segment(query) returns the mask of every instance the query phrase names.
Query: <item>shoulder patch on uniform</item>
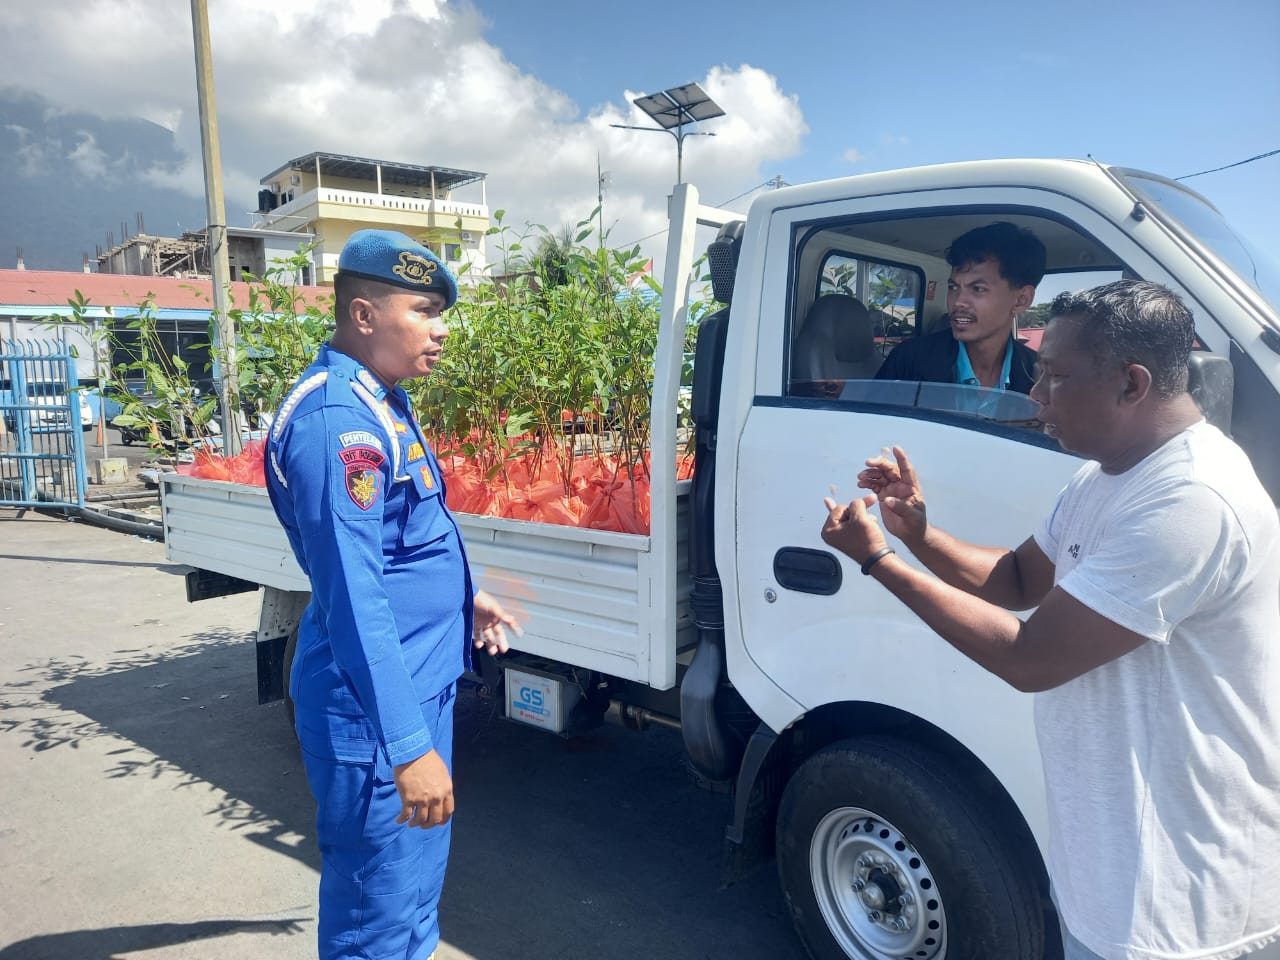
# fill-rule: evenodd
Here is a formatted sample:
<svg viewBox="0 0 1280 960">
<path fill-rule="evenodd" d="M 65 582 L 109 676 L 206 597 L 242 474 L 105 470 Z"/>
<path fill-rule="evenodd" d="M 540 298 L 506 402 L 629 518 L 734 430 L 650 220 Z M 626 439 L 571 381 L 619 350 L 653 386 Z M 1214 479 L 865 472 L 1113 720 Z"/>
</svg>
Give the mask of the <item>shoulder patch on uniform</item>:
<svg viewBox="0 0 1280 960">
<path fill-rule="evenodd" d="M 414 440 L 408 447 L 407 452 L 407 461 L 411 462 L 416 460 L 421 459 L 426 455 L 422 444 Z"/>
<path fill-rule="evenodd" d="M 271 436 L 273 440 L 279 441 L 287 422 L 301 400 L 325 384 L 329 373 L 322 370 L 299 382 L 287 397 L 277 413 L 272 425 Z"/>
<path fill-rule="evenodd" d="M 344 469 L 345 487 L 352 501 L 363 510 L 368 510 L 377 500 L 381 491 L 381 475 L 380 468 L 387 459 L 380 450 L 368 445 L 347 446 L 337 452 Z"/>
<path fill-rule="evenodd" d="M 419 468 L 421 477 L 426 488 L 429 490 L 434 488 L 434 479 L 428 466 L 424 465 Z"/>
<path fill-rule="evenodd" d="M 382 441 L 369 431 L 358 430 L 341 433 L 338 437 L 340 444 L 344 447 L 359 445 L 370 446 L 380 451 L 382 450 Z"/>
</svg>

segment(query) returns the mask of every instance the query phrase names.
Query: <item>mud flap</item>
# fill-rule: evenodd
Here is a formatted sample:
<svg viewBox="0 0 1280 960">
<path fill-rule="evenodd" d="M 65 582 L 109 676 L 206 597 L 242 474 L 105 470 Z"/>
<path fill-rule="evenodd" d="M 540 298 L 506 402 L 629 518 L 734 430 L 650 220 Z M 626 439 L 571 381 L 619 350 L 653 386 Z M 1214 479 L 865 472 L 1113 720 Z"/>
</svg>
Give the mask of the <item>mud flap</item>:
<svg viewBox="0 0 1280 960">
<path fill-rule="evenodd" d="M 270 587 L 264 587 L 256 642 L 258 702 L 264 704 L 284 698 L 286 679 L 283 671 L 285 648 L 290 634 L 300 621 L 302 614 L 310 600 L 310 593 L 304 592 L 286 591 Z"/>
<path fill-rule="evenodd" d="M 774 824 L 783 787 L 783 764 L 779 756 L 783 751 L 774 749 L 778 735 L 762 723 L 750 739 L 740 766 L 734 792 L 733 819 L 726 831 L 721 877 L 722 888 L 747 878 L 761 865 L 774 859 Z"/>
</svg>

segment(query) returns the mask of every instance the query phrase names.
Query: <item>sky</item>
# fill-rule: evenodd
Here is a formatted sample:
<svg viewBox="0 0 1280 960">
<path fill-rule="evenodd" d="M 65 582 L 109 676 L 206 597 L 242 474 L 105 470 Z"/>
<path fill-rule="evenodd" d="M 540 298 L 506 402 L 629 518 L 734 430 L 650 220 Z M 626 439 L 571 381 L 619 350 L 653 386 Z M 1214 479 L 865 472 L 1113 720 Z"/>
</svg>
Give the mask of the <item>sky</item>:
<svg viewBox="0 0 1280 960">
<path fill-rule="evenodd" d="M 1270 0 L 991 1 L 967 7 L 938 0 L 796 0 L 784 5 L 748 0 L 613 2 L 601 0 L 273 0 L 209 0 L 228 223 L 249 226 L 259 180 L 289 160 L 316 150 L 486 172 L 488 205 L 512 225 L 577 223 L 596 207 L 597 159 L 609 176 L 603 214 L 613 246 L 643 240 L 646 254 L 662 256 L 666 198 L 675 179 L 675 144 L 668 134 L 614 130 L 609 123 L 647 123 L 630 102 L 634 97 L 697 80 L 727 112 L 685 143 L 685 174 L 707 202 L 742 211 L 772 177 L 798 183 L 936 162 L 1003 157 L 1086 157 L 1178 178 L 1280 148 L 1280 3 Z M 147 233 L 169 235 L 205 226 L 203 185 L 189 4 L 146 0 L 0 0 L 0 267 L 12 267 L 20 245 L 28 269 L 74 269 L 142 213 Z M 1186 181 L 1216 204 L 1237 230 L 1280 260 L 1280 155 Z"/>
</svg>

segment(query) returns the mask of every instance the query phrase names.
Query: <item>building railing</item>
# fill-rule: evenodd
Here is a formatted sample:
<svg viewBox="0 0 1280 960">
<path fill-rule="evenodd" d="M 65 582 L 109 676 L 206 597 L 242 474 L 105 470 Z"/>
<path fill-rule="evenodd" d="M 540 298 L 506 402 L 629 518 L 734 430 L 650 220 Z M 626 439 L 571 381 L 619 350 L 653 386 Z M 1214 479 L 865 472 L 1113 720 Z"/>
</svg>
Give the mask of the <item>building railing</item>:
<svg viewBox="0 0 1280 960">
<path fill-rule="evenodd" d="M 393 195 L 393 194 L 320 187 L 302 194 L 268 212 L 259 214 L 268 225 L 278 218 L 286 218 L 314 203 L 331 203 L 385 210 L 392 210 L 442 215 L 474 217 L 487 220 L 489 216 L 487 205 L 449 200 Z"/>
</svg>

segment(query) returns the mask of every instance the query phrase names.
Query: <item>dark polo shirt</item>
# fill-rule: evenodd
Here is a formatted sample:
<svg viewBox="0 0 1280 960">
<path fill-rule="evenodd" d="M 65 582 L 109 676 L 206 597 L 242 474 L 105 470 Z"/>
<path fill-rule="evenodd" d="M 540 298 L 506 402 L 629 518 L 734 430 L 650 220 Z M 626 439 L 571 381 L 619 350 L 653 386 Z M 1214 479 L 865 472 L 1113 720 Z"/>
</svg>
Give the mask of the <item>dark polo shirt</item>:
<svg viewBox="0 0 1280 960">
<path fill-rule="evenodd" d="M 958 344 L 948 328 L 935 333 L 906 340 L 893 349 L 877 372 L 876 379 L 949 383 L 957 383 Z M 1035 378 L 1036 352 L 1022 343 L 1014 340 L 1009 377 L 1009 390 L 1029 394 Z"/>
</svg>

